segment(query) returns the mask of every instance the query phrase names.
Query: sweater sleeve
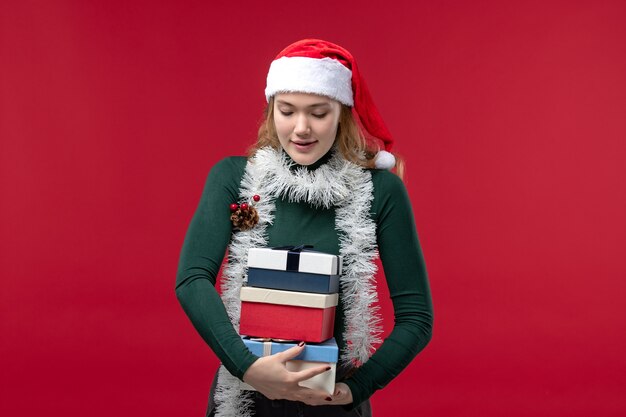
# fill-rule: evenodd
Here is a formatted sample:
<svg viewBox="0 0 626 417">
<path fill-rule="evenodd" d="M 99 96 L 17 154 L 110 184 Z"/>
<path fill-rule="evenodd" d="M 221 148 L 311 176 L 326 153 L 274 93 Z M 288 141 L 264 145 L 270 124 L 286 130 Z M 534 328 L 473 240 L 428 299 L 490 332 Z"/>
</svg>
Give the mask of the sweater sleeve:
<svg viewBox="0 0 626 417">
<path fill-rule="evenodd" d="M 232 227 L 230 220 L 229 203 L 238 201 L 238 190 L 245 164 L 245 159 L 241 157 L 231 157 L 219 162 L 210 170 L 199 205 L 190 223 L 180 256 L 175 288 L 177 297 L 183 309 L 200 335 L 210 347 L 230 373 L 241 379 L 248 368 L 258 357 L 252 354 L 243 343 L 229 320 L 227 313 L 215 286 L 219 270 L 223 260 L 227 246 L 231 239 Z"/>
<path fill-rule="evenodd" d="M 409 197 L 402 181 L 395 175 L 387 171 L 372 171 L 375 189 L 374 202 L 372 209 L 377 226 L 377 238 L 379 251 L 391 300 L 393 305 L 395 323 L 392 331 L 366 363 L 344 382 L 350 387 L 354 401 L 348 408 L 355 407 L 368 398 L 377 390 L 382 388 L 401 372 L 426 345 L 431 339 L 433 316 L 430 290 L 424 261 L 417 234 Z"/>
</svg>

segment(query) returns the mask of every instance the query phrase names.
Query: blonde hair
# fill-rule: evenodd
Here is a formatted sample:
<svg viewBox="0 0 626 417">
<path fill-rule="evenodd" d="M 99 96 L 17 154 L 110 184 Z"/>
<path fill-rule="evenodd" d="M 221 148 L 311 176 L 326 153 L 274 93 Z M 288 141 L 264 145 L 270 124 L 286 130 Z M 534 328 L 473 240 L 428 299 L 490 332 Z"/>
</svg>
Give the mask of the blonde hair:
<svg viewBox="0 0 626 417">
<path fill-rule="evenodd" d="M 371 169 L 375 168 L 375 163 L 374 159 L 378 150 L 369 147 L 363 134 L 353 115 L 351 107 L 342 104 L 335 143 L 338 150 L 345 159 L 363 167 Z M 274 118 L 274 97 L 271 97 L 265 110 L 263 119 L 258 130 L 257 141 L 248 151 L 248 156 L 252 158 L 258 149 L 269 146 L 277 150 L 282 149 L 275 129 Z M 404 161 L 396 155 L 396 165 L 395 170 L 397 175 L 402 179 L 404 172 Z"/>
</svg>

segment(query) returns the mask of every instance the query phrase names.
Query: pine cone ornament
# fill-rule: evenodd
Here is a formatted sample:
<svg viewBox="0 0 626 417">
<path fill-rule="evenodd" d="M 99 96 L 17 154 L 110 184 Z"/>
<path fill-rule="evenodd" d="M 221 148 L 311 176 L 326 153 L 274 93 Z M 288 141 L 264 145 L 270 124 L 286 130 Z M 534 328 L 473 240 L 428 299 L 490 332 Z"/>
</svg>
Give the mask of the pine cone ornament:
<svg viewBox="0 0 626 417">
<path fill-rule="evenodd" d="M 258 212 L 254 206 L 254 204 L 260 200 L 260 196 L 254 195 L 252 204 L 244 203 L 246 202 L 240 204 L 234 203 L 230 205 L 231 213 L 230 219 L 236 229 L 243 231 L 251 230 L 259 221 L 259 217 Z"/>
</svg>

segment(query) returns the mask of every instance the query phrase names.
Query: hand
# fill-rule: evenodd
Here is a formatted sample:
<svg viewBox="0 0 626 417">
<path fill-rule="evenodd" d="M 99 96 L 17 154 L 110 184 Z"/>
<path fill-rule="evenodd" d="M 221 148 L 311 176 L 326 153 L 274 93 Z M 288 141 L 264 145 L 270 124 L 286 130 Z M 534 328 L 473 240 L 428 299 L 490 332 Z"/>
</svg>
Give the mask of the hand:
<svg viewBox="0 0 626 417">
<path fill-rule="evenodd" d="M 335 389 L 332 397 L 332 401 L 327 401 L 326 404 L 333 405 L 344 405 L 351 404 L 353 401 L 352 393 L 348 385 L 340 382 L 335 385 Z"/>
<path fill-rule="evenodd" d="M 330 404 L 332 399 L 327 392 L 299 386 L 298 383 L 331 369 L 326 365 L 297 372 L 289 372 L 286 367 L 286 362 L 298 356 L 304 349 L 304 342 L 287 350 L 272 355 L 259 358 L 247 370 L 243 377 L 245 382 L 270 399 L 283 399 L 303 402 L 309 405 L 317 405 Z"/>
</svg>

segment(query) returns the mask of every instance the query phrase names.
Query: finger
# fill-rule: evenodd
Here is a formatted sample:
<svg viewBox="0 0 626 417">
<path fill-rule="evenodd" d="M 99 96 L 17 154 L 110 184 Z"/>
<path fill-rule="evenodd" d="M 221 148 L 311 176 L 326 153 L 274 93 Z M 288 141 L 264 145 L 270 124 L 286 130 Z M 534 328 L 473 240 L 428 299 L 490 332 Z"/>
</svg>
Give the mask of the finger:
<svg viewBox="0 0 626 417">
<path fill-rule="evenodd" d="M 326 364 L 321 366 L 307 369 L 295 372 L 292 372 L 297 382 L 307 380 L 315 376 L 323 373 L 328 371 L 332 368 Z"/>
<path fill-rule="evenodd" d="M 314 406 L 327 405 L 332 405 L 336 404 L 331 397 L 326 397 L 325 399 L 321 400 L 314 399 L 300 400 L 298 401 L 301 401 L 308 405 Z"/>
<path fill-rule="evenodd" d="M 304 387 L 300 387 L 294 394 L 294 398 L 295 400 L 304 402 L 310 405 L 315 405 L 328 404 L 332 399 L 326 391 Z"/>
<path fill-rule="evenodd" d="M 281 361 L 285 362 L 294 358 L 298 356 L 304 350 L 305 346 L 305 342 L 300 342 L 299 344 L 290 348 L 286 350 L 275 354 L 275 356 L 279 358 Z"/>
<path fill-rule="evenodd" d="M 350 389 L 346 384 L 342 383 L 336 383 L 333 398 L 333 403 L 338 404 L 347 404 L 352 402 L 352 397 Z"/>
<path fill-rule="evenodd" d="M 342 396 L 347 394 L 347 392 L 340 384 L 336 384 L 333 396 Z"/>
</svg>

